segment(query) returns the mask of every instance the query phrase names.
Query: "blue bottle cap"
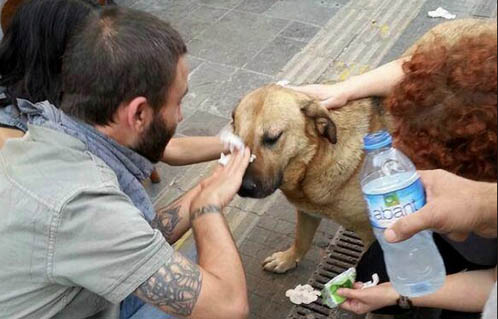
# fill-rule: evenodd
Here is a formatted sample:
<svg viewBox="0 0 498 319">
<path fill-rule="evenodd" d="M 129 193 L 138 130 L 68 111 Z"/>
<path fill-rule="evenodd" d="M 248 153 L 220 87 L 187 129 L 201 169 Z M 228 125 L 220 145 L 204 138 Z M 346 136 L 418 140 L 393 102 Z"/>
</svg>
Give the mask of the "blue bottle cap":
<svg viewBox="0 0 498 319">
<path fill-rule="evenodd" d="M 374 133 L 365 135 L 364 140 L 364 149 L 368 151 L 372 151 L 375 150 L 392 145 L 392 136 L 386 131 L 379 131 Z"/>
</svg>

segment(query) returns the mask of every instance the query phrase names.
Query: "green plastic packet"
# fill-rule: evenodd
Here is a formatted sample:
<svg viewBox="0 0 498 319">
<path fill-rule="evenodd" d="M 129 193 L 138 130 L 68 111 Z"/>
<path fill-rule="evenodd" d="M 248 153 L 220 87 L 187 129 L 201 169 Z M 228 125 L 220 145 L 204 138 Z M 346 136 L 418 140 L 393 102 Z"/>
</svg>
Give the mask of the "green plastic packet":
<svg viewBox="0 0 498 319">
<path fill-rule="evenodd" d="M 324 304 L 331 308 L 335 308 L 346 301 L 346 298 L 342 297 L 337 294 L 337 291 L 342 288 L 352 288 L 356 280 L 357 273 L 355 268 L 350 268 L 345 272 L 337 276 L 327 283 L 322 291 L 322 295 L 323 303 Z"/>
</svg>

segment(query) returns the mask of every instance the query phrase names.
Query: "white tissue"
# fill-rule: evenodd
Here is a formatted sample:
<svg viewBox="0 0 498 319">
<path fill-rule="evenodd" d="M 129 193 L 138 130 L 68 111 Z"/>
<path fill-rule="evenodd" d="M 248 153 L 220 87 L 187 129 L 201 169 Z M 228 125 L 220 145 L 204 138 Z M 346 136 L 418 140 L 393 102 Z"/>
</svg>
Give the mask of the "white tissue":
<svg viewBox="0 0 498 319">
<path fill-rule="evenodd" d="M 372 275 L 372 281 L 370 281 L 364 284 L 361 289 L 365 289 L 377 286 L 379 284 L 380 278 L 379 280 L 379 275 L 376 273 Z"/>
<path fill-rule="evenodd" d="M 218 161 L 219 164 L 223 166 L 226 166 L 228 163 L 230 159 L 230 155 L 226 155 L 223 153 L 221 153 L 221 156 L 219 160 Z"/>
<path fill-rule="evenodd" d="M 226 155 L 222 153 L 221 152 L 220 159 L 218 161 L 219 164 L 223 166 L 226 166 L 230 160 L 231 155 Z M 256 159 L 257 158 L 256 155 L 252 154 L 249 161 L 251 163 L 253 163 Z"/>
<path fill-rule="evenodd" d="M 240 151 L 244 151 L 245 145 L 241 138 L 233 133 L 227 129 L 226 129 L 221 132 L 219 137 L 224 145 L 224 147 L 229 149 L 230 153 L 232 153 L 236 150 Z M 218 162 L 223 166 L 226 166 L 230 160 L 230 155 L 221 154 L 220 158 Z M 252 163 L 257 159 L 256 155 L 252 154 L 249 162 Z"/>
<path fill-rule="evenodd" d="M 280 86 L 285 87 L 289 85 L 290 83 L 290 81 L 286 80 L 280 80 L 282 81 L 278 81 L 276 84 Z"/>
<path fill-rule="evenodd" d="M 428 16 L 434 18 L 442 18 L 450 20 L 456 19 L 457 16 L 455 14 L 451 14 L 450 12 L 445 9 L 441 7 L 440 7 L 436 9 L 436 10 L 428 12 Z"/>
<path fill-rule="evenodd" d="M 220 139 L 226 148 L 227 148 L 232 152 L 236 149 L 239 151 L 243 151 L 245 147 L 244 142 L 238 136 L 227 130 L 223 130 L 220 134 Z"/>
<path fill-rule="evenodd" d="M 308 285 L 299 285 L 294 289 L 288 290 L 286 293 L 286 297 L 288 297 L 293 304 L 298 305 L 305 304 L 307 305 L 317 301 L 319 296 L 321 296 L 321 292 L 315 290 L 312 286 Z"/>
</svg>

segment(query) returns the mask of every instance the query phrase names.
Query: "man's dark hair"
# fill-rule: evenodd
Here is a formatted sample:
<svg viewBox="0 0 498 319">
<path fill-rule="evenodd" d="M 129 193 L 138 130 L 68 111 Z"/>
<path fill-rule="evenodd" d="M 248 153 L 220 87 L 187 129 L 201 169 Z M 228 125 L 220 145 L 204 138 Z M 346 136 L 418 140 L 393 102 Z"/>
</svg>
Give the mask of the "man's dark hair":
<svg viewBox="0 0 498 319">
<path fill-rule="evenodd" d="M 147 13 L 122 7 L 107 7 L 99 13 L 89 17 L 80 33 L 72 39 L 64 57 L 63 68 L 63 99 L 61 107 L 66 113 L 90 124 L 97 125 L 106 125 L 112 122 L 116 111 L 122 103 L 126 103 L 138 96 L 145 96 L 152 108 L 156 111 L 165 103 L 169 89 L 175 79 L 177 64 L 181 56 L 187 53 L 186 46 L 180 34 L 167 23 Z"/>
<path fill-rule="evenodd" d="M 94 0 L 31 0 L 24 3 L 17 11 L 10 23 L 0 45 L 0 85 L 6 87 L 8 95 L 13 102 L 17 98 L 23 98 L 35 102 L 47 100 L 56 105 L 60 104 L 62 81 L 61 77 L 62 63 L 62 57 L 68 41 L 76 31 L 77 27 L 81 25 L 90 12 L 100 7 Z"/>
</svg>

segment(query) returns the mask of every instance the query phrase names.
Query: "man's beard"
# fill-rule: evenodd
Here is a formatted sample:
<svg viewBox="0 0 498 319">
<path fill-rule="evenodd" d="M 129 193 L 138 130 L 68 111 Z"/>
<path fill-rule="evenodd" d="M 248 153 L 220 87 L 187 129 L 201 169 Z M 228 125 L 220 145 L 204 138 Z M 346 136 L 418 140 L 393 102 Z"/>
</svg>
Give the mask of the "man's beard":
<svg viewBox="0 0 498 319">
<path fill-rule="evenodd" d="M 143 156 L 153 163 L 157 163 L 162 159 L 165 148 L 168 143 L 175 133 L 176 127 L 168 128 L 165 122 L 160 115 L 154 117 L 153 121 L 146 130 L 140 140 L 137 146 L 133 148 L 136 152 Z"/>
</svg>

